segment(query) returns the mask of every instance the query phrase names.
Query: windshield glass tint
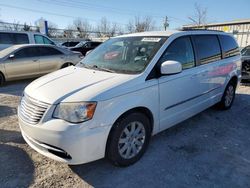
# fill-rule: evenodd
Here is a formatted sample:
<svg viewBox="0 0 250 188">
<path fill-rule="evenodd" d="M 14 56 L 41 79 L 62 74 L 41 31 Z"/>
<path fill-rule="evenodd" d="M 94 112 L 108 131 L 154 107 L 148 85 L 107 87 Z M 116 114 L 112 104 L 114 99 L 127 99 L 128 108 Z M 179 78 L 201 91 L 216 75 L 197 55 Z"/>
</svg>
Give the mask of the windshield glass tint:
<svg viewBox="0 0 250 188">
<path fill-rule="evenodd" d="M 166 37 L 122 37 L 118 38 L 114 38 L 107 41 L 99 46 L 93 51 L 86 56 L 78 65 L 83 67 L 90 68 L 96 68 L 102 70 L 110 71 L 119 73 L 136 74 L 140 73 L 144 70 L 151 60 L 156 53 L 166 40 Z"/>
<path fill-rule="evenodd" d="M 87 41 L 84 41 L 80 42 L 76 45 L 74 46 L 77 47 L 82 47 L 86 42 Z"/>
</svg>

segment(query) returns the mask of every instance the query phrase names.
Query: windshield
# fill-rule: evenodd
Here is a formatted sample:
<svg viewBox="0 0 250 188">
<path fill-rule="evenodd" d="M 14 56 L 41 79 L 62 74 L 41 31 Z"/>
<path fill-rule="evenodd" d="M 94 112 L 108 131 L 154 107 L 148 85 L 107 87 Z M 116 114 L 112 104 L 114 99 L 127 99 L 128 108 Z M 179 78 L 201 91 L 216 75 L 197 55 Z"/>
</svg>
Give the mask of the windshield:
<svg viewBox="0 0 250 188">
<path fill-rule="evenodd" d="M 4 58 L 4 57 L 17 49 L 18 48 L 14 46 L 10 46 L 12 47 L 9 47 L 0 51 L 0 58 Z"/>
<path fill-rule="evenodd" d="M 73 47 L 82 47 L 86 42 L 87 41 L 83 41 L 81 42 L 80 42 L 76 45 Z"/>
<path fill-rule="evenodd" d="M 156 53 L 166 40 L 166 37 L 122 37 L 118 38 L 114 38 L 107 41 L 99 46 L 93 51 L 84 58 L 77 66 L 82 67 L 102 70 L 105 71 L 121 73 L 130 74 L 136 74 L 140 73 L 144 70 Z"/>
<path fill-rule="evenodd" d="M 250 55 L 250 46 L 248 46 L 246 47 L 241 50 L 241 54 L 244 56 L 246 56 Z"/>
</svg>

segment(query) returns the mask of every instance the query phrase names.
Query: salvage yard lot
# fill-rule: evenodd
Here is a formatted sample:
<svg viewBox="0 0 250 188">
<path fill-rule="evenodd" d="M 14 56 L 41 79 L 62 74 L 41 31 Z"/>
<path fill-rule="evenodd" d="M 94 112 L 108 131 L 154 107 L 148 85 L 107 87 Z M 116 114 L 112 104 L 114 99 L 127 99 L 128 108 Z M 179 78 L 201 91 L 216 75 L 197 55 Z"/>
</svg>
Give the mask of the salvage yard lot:
<svg viewBox="0 0 250 188">
<path fill-rule="evenodd" d="M 9 83 L 0 88 L 0 187 L 86 187 L 90 186 L 99 187 L 228 187 L 250 187 L 250 86 L 244 85 L 238 88 L 235 102 L 231 110 L 227 111 L 221 111 L 211 108 L 153 137 L 148 150 L 142 159 L 132 166 L 125 168 L 120 168 L 112 166 L 109 162 L 104 159 L 87 164 L 75 166 L 69 166 L 65 164 L 57 162 L 43 156 L 32 149 L 26 144 L 21 135 L 17 119 L 17 106 L 24 88 L 31 80 L 22 81 Z"/>
</svg>

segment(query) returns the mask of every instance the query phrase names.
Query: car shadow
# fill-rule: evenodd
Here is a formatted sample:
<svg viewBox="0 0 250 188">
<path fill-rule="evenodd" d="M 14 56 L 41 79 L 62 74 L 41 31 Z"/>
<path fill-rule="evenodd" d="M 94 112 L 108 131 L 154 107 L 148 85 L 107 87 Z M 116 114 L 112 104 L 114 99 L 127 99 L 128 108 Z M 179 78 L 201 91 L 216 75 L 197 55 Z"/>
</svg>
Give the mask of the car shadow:
<svg viewBox="0 0 250 188">
<path fill-rule="evenodd" d="M 236 97 L 235 104 L 229 111 L 221 111 L 211 108 L 183 122 L 160 133 L 152 138 L 148 149 L 144 156 L 135 164 L 126 168 L 117 167 L 110 164 L 105 158 L 97 161 L 82 165 L 70 166 L 73 171 L 86 182 L 95 187 L 248 187 L 250 183 L 250 149 L 249 147 L 250 141 L 249 137 L 250 133 L 249 121 L 250 123 L 250 95 L 244 94 L 236 94 L 242 96 Z M 237 114 L 248 112 L 247 118 L 242 118 Z"/>
<path fill-rule="evenodd" d="M 20 148 L 16 147 L 10 145 L 0 144 L 0 162 L 1 160 L 0 167 L 0 183 L 1 187 L 28 187 L 32 184 L 34 175 L 34 165 L 32 161 L 26 152 Z"/>
<path fill-rule="evenodd" d="M 17 109 L 14 107 L 12 107 L 0 105 L 0 119 L 2 117 L 11 116 L 17 114 Z"/>
<path fill-rule="evenodd" d="M 20 132 L 16 131 L 12 131 L 8 130 L 0 129 L 0 143 L 4 143 L 2 144 L 9 143 L 24 144 L 25 144 L 25 142 Z"/>
<path fill-rule="evenodd" d="M 17 146 L 14 145 L 17 144 L 21 144 L 25 143 L 20 133 L 15 131 L 11 131 L 5 130 L 0 129 L 0 170 L 0 187 L 29 187 L 33 182 L 34 175 L 35 169 L 33 162 L 27 153 L 21 148 Z"/>
<path fill-rule="evenodd" d="M 0 86 L 0 94 L 3 93 L 1 94 L 6 94 L 18 96 L 21 96 L 26 86 L 34 80 L 35 79 L 25 79 L 27 80 L 13 81 L 7 82 L 2 86 Z"/>
</svg>

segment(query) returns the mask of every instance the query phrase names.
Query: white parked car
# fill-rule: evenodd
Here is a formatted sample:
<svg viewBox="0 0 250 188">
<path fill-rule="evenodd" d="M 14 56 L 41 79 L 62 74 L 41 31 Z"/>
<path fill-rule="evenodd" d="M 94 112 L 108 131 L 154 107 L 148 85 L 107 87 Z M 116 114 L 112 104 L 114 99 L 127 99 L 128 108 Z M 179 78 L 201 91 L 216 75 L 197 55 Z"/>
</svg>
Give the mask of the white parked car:
<svg viewBox="0 0 250 188">
<path fill-rule="evenodd" d="M 69 67 L 39 78 L 26 87 L 18 111 L 19 123 L 23 137 L 32 148 L 44 155 L 53 159 L 70 164 L 78 164 L 85 163 L 106 157 L 116 165 L 126 166 L 138 161 L 146 150 L 151 136 L 176 124 L 216 104 L 223 109 L 229 109 L 233 103 L 236 87 L 241 78 L 241 58 L 237 43 L 231 35 L 221 32 L 201 31 L 187 31 L 149 32 L 125 35 L 110 39 L 98 47 L 89 54 L 75 67 Z"/>
<path fill-rule="evenodd" d="M 55 44 L 51 39 L 44 35 L 40 33 L 36 32 L 28 32 L 22 31 L 24 32 L 14 31 L 0 31 L 0 50 L 2 50 L 9 47 L 13 45 L 24 44 L 46 44 L 55 45 Z"/>
</svg>

